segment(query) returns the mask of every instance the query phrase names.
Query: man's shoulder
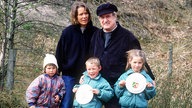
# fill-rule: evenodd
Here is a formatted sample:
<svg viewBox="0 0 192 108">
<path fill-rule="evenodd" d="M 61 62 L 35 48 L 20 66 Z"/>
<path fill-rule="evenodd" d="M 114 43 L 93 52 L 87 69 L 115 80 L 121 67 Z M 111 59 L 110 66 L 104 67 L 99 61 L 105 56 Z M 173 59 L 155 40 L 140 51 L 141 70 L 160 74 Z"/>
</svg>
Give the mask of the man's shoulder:
<svg viewBox="0 0 192 108">
<path fill-rule="evenodd" d="M 103 30 L 98 28 L 95 28 L 95 32 L 93 33 L 93 37 L 97 37 L 101 35 Z"/>
<path fill-rule="evenodd" d="M 131 31 L 126 28 L 119 25 L 119 27 L 118 31 L 121 32 L 123 33 L 121 34 L 128 35 L 132 35 L 133 37 L 133 33 Z"/>
</svg>

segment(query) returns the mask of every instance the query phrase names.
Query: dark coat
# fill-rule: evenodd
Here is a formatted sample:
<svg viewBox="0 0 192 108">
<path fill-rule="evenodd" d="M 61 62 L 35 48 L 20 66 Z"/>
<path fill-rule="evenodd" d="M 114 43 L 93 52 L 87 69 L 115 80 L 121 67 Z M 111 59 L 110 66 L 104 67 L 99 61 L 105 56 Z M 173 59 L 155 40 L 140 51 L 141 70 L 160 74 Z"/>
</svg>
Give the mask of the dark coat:
<svg viewBox="0 0 192 108">
<path fill-rule="evenodd" d="M 135 36 L 129 31 L 126 29 L 122 27 L 121 27 L 119 23 L 117 23 L 117 28 L 113 31 L 112 32 L 111 39 L 110 39 L 107 47 L 105 49 L 104 46 L 105 41 L 104 38 L 104 34 L 103 29 L 97 30 L 93 35 L 91 43 L 90 51 L 90 55 L 93 56 L 97 57 L 100 59 L 102 67 L 101 73 L 104 78 L 112 85 L 114 85 L 114 84 L 120 76 L 121 74 L 125 72 L 125 69 L 127 61 L 126 55 L 126 51 L 133 49 L 141 49 L 140 43 L 139 42 Z"/>
<path fill-rule="evenodd" d="M 59 72 L 62 72 L 62 75 L 72 76 L 73 77 L 77 80 L 79 80 L 79 78 L 85 70 L 85 62 L 88 57 L 89 48 L 91 39 L 93 34 L 98 28 L 94 27 L 92 24 L 92 22 L 89 22 L 84 32 L 82 34 L 82 32 L 79 25 L 71 25 L 64 29 L 61 36 L 57 46 L 56 53 L 56 57 L 58 62 L 59 68 Z"/>
</svg>

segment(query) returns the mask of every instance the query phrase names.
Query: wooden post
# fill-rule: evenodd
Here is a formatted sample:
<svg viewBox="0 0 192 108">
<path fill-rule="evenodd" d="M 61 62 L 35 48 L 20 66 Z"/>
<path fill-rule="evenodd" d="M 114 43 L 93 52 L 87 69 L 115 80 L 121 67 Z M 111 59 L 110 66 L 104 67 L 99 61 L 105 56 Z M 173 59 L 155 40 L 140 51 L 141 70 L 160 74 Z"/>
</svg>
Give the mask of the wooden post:
<svg viewBox="0 0 192 108">
<path fill-rule="evenodd" d="M 170 43 L 169 50 L 169 58 L 168 71 L 168 77 L 170 77 L 172 73 L 172 69 L 173 59 L 172 57 L 173 53 L 173 48 L 172 43 Z"/>
</svg>

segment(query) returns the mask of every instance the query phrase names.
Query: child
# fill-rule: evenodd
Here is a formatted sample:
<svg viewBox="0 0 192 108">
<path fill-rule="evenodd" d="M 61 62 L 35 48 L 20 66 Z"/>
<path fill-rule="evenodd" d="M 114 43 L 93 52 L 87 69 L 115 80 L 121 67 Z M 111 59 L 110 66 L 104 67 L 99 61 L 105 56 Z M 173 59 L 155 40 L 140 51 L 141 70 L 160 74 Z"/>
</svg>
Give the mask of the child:
<svg viewBox="0 0 192 108">
<path fill-rule="evenodd" d="M 134 49 L 127 52 L 128 56 L 126 69 L 127 71 L 123 74 L 122 74 L 114 85 L 114 88 L 116 96 L 119 98 L 119 103 L 121 106 L 121 108 L 147 108 L 148 104 L 148 100 L 152 98 L 156 95 L 156 91 L 155 87 L 152 82 L 154 81 L 150 78 L 150 77 L 146 72 L 144 69 L 144 65 L 146 60 L 144 52 L 141 50 Z M 126 89 L 125 85 L 126 83 L 126 78 L 131 74 L 136 72 L 137 73 L 141 73 L 146 79 L 147 82 L 145 90 L 140 93 L 136 94 L 132 93 Z"/>
<path fill-rule="evenodd" d="M 101 69 L 101 67 L 99 59 L 95 57 L 92 57 L 88 59 L 85 64 L 86 64 L 86 69 L 88 70 L 83 73 L 84 75 L 82 84 L 86 84 L 90 85 L 93 89 L 92 88 L 92 92 L 94 95 L 92 99 L 89 103 L 85 104 L 81 104 L 74 100 L 74 102 L 73 106 L 76 108 L 102 108 L 102 101 L 106 102 L 110 100 L 114 95 L 113 89 L 111 87 L 107 81 L 103 78 L 99 72 Z M 75 85 L 73 89 L 74 94 L 78 89 L 78 85 Z"/>
<path fill-rule="evenodd" d="M 39 76 L 31 83 L 27 89 L 26 94 L 26 100 L 30 108 L 42 107 L 51 108 L 59 108 L 59 104 L 65 92 L 65 87 L 64 82 L 61 77 L 58 76 L 57 73 L 58 66 L 57 61 L 54 55 L 50 54 L 46 54 L 46 56 L 44 59 L 43 68 L 44 74 L 43 74 Z"/>
</svg>

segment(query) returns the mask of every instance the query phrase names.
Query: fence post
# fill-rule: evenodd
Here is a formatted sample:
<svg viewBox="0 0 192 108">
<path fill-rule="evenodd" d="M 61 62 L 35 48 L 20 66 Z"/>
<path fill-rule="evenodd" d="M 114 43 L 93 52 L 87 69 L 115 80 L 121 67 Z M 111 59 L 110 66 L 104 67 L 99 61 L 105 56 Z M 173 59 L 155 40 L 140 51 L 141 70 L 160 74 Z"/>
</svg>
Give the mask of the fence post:
<svg viewBox="0 0 192 108">
<path fill-rule="evenodd" d="M 173 53 L 173 47 L 172 43 L 170 43 L 169 50 L 169 58 L 168 71 L 168 77 L 170 77 L 172 73 L 172 69 L 173 59 L 172 57 Z"/>
</svg>

